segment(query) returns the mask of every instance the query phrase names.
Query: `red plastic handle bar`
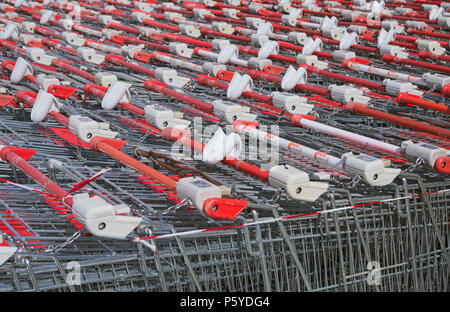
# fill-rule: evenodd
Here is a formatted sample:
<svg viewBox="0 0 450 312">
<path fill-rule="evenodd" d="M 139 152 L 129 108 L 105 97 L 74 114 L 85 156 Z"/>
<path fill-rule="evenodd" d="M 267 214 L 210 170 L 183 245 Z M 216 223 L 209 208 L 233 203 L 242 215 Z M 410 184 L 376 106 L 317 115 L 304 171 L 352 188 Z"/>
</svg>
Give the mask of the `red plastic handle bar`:
<svg viewBox="0 0 450 312">
<path fill-rule="evenodd" d="M 445 156 L 437 159 L 434 166 L 435 170 L 441 173 L 450 174 L 450 157 L 446 156 Z"/>
<path fill-rule="evenodd" d="M 210 198 L 204 201 L 203 210 L 206 215 L 212 218 L 232 220 L 247 207 L 248 201 L 234 199 L 224 198 Z"/>
<path fill-rule="evenodd" d="M 448 139 L 450 139 L 450 132 L 449 130 L 433 126 L 413 120 L 406 118 L 397 116 L 387 113 L 372 109 L 365 106 L 364 104 L 358 103 L 348 102 L 346 108 L 347 110 L 357 114 L 362 114 L 373 117 L 376 119 L 383 120 L 389 122 L 411 129 L 425 132 Z"/>
<path fill-rule="evenodd" d="M 102 137 L 95 137 L 91 139 L 90 144 L 91 149 L 105 154 L 130 168 L 142 174 L 147 177 L 156 181 L 161 184 L 162 184 L 170 190 L 175 190 L 176 181 L 165 175 L 146 165 L 124 153 L 118 150 L 119 145 L 114 147 L 111 143 L 111 139 L 106 139 Z"/>
<path fill-rule="evenodd" d="M 398 96 L 398 102 L 402 104 L 411 104 L 419 106 L 425 108 L 441 112 L 446 114 L 450 114 L 450 107 L 444 104 L 441 104 L 430 101 L 424 100 L 417 96 L 406 93 L 399 93 Z"/>
<path fill-rule="evenodd" d="M 431 70 L 448 74 L 450 74 L 450 67 L 442 65 L 433 64 L 425 62 L 408 59 L 399 58 L 388 54 L 384 54 L 382 57 L 382 60 L 388 63 L 393 63 L 409 65 L 421 68 L 423 68 Z"/>
</svg>

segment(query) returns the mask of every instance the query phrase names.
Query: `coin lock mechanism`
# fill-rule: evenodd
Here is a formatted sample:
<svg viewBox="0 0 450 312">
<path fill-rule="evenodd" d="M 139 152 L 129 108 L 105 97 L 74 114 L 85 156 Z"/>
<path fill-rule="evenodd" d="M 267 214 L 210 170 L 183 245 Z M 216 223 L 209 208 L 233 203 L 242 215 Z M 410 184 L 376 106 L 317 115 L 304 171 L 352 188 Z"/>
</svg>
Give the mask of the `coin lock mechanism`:
<svg viewBox="0 0 450 312">
<path fill-rule="evenodd" d="M 124 204 L 116 205 L 111 205 L 102 198 L 98 196 L 90 197 L 88 193 L 81 193 L 73 196 L 72 212 L 74 216 L 79 222 L 83 224 L 90 233 L 97 236 L 119 239 L 123 239 L 140 224 L 142 218 L 138 217 L 119 215 L 121 214 L 130 213 L 130 208 Z"/>
<path fill-rule="evenodd" d="M 250 108 L 248 107 L 242 106 L 229 101 L 216 100 L 212 102 L 214 111 L 214 115 L 215 115 L 226 120 L 226 121 L 231 123 L 236 120 L 250 121 L 254 121 L 256 119 L 256 115 L 250 113 Z"/>
<path fill-rule="evenodd" d="M 144 108 L 146 120 L 151 124 L 155 126 L 159 129 L 162 130 L 168 127 L 176 128 L 181 129 L 187 129 L 191 122 L 187 120 L 181 118 L 177 118 L 175 114 L 172 110 L 167 109 L 158 105 L 146 105 Z"/>
<path fill-rule="evenodd" d="M 288 196 L 292 198 L 292 199 L 308 201 L 314 201 L 328 189 L 328 183 L 320 182 L 311 182 L 307 173 L 289 165 L 280 165 L 270 168 L 268 181 L 271 186 L 277 188 L 281 188 L 285 190 Z"/>
<path fill-rule="evenodd" d="M 372 186 L 384 186 L 391 183 L 397 177 L 401 170 L 392 168 L 386 168 L 386 163 L 381 159 L 364 154 L 355 154 L 351 152 L 342 155 L 342 159 L 345 161 L 344 168 L 347 172 L 353 175 L 360 175 L 363 181 Z"/>
<path fill-rule="evenodd" d="M 191 200 L 192 204 L 198 209 L 200 213 L 204 214 L 203 205 L 206 199 L 213 198 L 222 198 L 222 193 L 221 188 L 199 177 L 187 177 L 179 180 L 176 184 L 176 192 L 179 198 L 183 199 L 187 198 Z"/>
<path fill-rule="evenodd" d="M 71 132 L 84 142 L 89 143 L 92 138 L 96 137 L 115 138 L 119 133 L 109 130 L 109 124 L 107 123 L 97 122 L 88 117 L 84 116 L 76 115 L 72 115 L 69 119 L 69 128 Z"/>
</svg>

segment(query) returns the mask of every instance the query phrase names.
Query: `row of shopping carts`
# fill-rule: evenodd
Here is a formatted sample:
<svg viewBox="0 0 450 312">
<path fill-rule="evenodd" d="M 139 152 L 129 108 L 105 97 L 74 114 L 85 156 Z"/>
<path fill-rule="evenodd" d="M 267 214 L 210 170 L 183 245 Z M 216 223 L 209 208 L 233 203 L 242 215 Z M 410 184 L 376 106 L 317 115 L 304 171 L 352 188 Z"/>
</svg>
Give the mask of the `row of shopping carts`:
<svg viewBox="0 0 450 312">
<path fill-rule="evenodd" d="M 339 1 L 161 1 L 15 1 L 4 1 L 0 7 L 1 38 L 0 123 L 0 239 L 0 254 L 0 291 L 216 291 L 273 292 L 324 291 L 447 291 L 450 188 L 446 152 L 450 147 L 448 108 L 448 59 L 447 3 L 442 1 L 387 2 Z M 242 143 L 239 160 L 210 159 L 200 151 L 208 147 L 218 126 L 226 130 L 226 139 L 238 132 Z M 223 197 L 210 196 L 199 209 L 196 196 L 186 197 L 188 186 L 176 187 L 194 176 Z M 323 125 L 398 147 L 396 152 L 346 137 L 316 130 Z M 97 208 L 115 207 L 117 213 L 92 226 L 89 197 L 102 200 Z M 301 186 L 292 193 L 288 180 L 275 183 L 272 175 L 273 167 L 294 168 L 292 175 Z M 125 234 L 102 234 L 116 219 L 125 224 L 140 221 Z M 344 61 L 370 66 L 372 72 L 349 70 Z M 404 141 L 420 147 L 421 155 L 405 153 Z M 312 188 L 323 188 L 313 199 L 296 197 Z M 383 166 L 371 177 L 365 168 L 381 159 Z M 336 165 L 330 161 L 344 156 L 363 161 Z M 386 46 L 409 56 L 387 59 Z M 163 117 L 152 116 L 150 105 L 172 113 Z M 389 82 L 373 68 L 386 70 L 399 85 Z M 342 60 L 331 55 L 336 51 L 357 52 Z M 432 53 L 434 46 L 415 41 L 437 42 L 444 52 Z M 384 171 L 393 175 L 386 183 L 379 182 Z M 432 85 L 423 79 L 427 70 L 434 78 Z M 174 130 L 192 131 L 189 139 Z M 274 93 L 281 93 L 285 102 L 277 103 Z M 291 108 L 287 93 L 296 97 Z M 256 132 L 265 139 L 251 141 Z M 317 152 L 311 156 L 304 152 L 307 148 Z M 286 149 L 279 138 L 290 142 Z M 411 82 L 397 78 L 406 74 Z M 383 35 L 389 39 L 377 45 Z M 346 40 L 345 50 L 338 45 Z"/>
</svg>

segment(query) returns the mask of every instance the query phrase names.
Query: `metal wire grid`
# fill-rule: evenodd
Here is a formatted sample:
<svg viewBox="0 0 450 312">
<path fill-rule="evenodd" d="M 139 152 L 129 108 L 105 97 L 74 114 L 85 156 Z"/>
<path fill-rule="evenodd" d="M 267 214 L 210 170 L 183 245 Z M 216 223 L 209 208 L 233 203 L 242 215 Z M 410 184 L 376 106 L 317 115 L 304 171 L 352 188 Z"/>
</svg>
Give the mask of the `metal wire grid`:
<svg viewBox="0 0 450 312">
<path fill-rule="evenodd" d="M 74 247 L 55 255 L 24 253 L 20 255 L 21 260 L 7 265 L 1 268 L 5 274 L 0 274 L 0 291 L 22 290 L 63 291 L 71 290 L 92 291 L 125 291 L 129 290 L 164 291 L 299 291 L 307 290 L 328 291 L 447 291 L 448 264 L 445 253 L 437 237 L 438 232 L 444 240 L 443 244 L 448 245 L 448 193 L 428 195 L 429 206 L 424 198 L 405 199 L 389 204 L 375 204 L 370 207 L 339 213 L 310 217 L 281 223 L 263 224 L 236 230 L 228 230 L 195 237 L 181 237 L 176 239 L 156 241 L 158 255 L 138 246 L 115 241 L 103 243 L 120 252 L 102 256 L 98 245 L 91 240 L 83 238 L 73 243 Z M 449 188 L 447 183 L 418 184 L 418 182 L 393 185 L 399 195 Z M 80 261 L 82 285 L 69 287 L 65 282 L 66 274 L 64 269 L 69 261 Z M 368 261 L 379 261 L 381 268 L 382 285 L 372 287 L 366 283 Z M 335 201 L 332 195 L 322 203 L 326 209 L 351 203 L 364 202 L 372 198 L 355 198 L 348 192 L 348 199 Z M 260 216 L 254 212 L 252 220 L 259 220 Z M 433 223 L 431 213 L 436 221 L 437 228 Z"/>
</svg>

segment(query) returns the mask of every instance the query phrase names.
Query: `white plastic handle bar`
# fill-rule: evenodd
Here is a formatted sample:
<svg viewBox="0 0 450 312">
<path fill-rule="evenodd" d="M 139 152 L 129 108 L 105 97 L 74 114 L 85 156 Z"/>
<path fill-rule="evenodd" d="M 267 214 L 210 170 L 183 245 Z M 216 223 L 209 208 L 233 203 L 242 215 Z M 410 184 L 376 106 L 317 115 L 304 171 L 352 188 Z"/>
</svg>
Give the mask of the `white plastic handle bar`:
<svg viewBox="0 0 450 312">
<path fill-rule="evenodd" d="M 302 118 L 298 121 L 301 126 L 305 128 L 310 129 L 324 133 L 332 136 L 344 139 L 350 141 L 379 150 L 387 152 L 396 155 L 400 156 L 404 156 L 403 150 L 401 147 L 364 136 L 337 128 L 313 121 L 306 118 Z"/>
</svg>

